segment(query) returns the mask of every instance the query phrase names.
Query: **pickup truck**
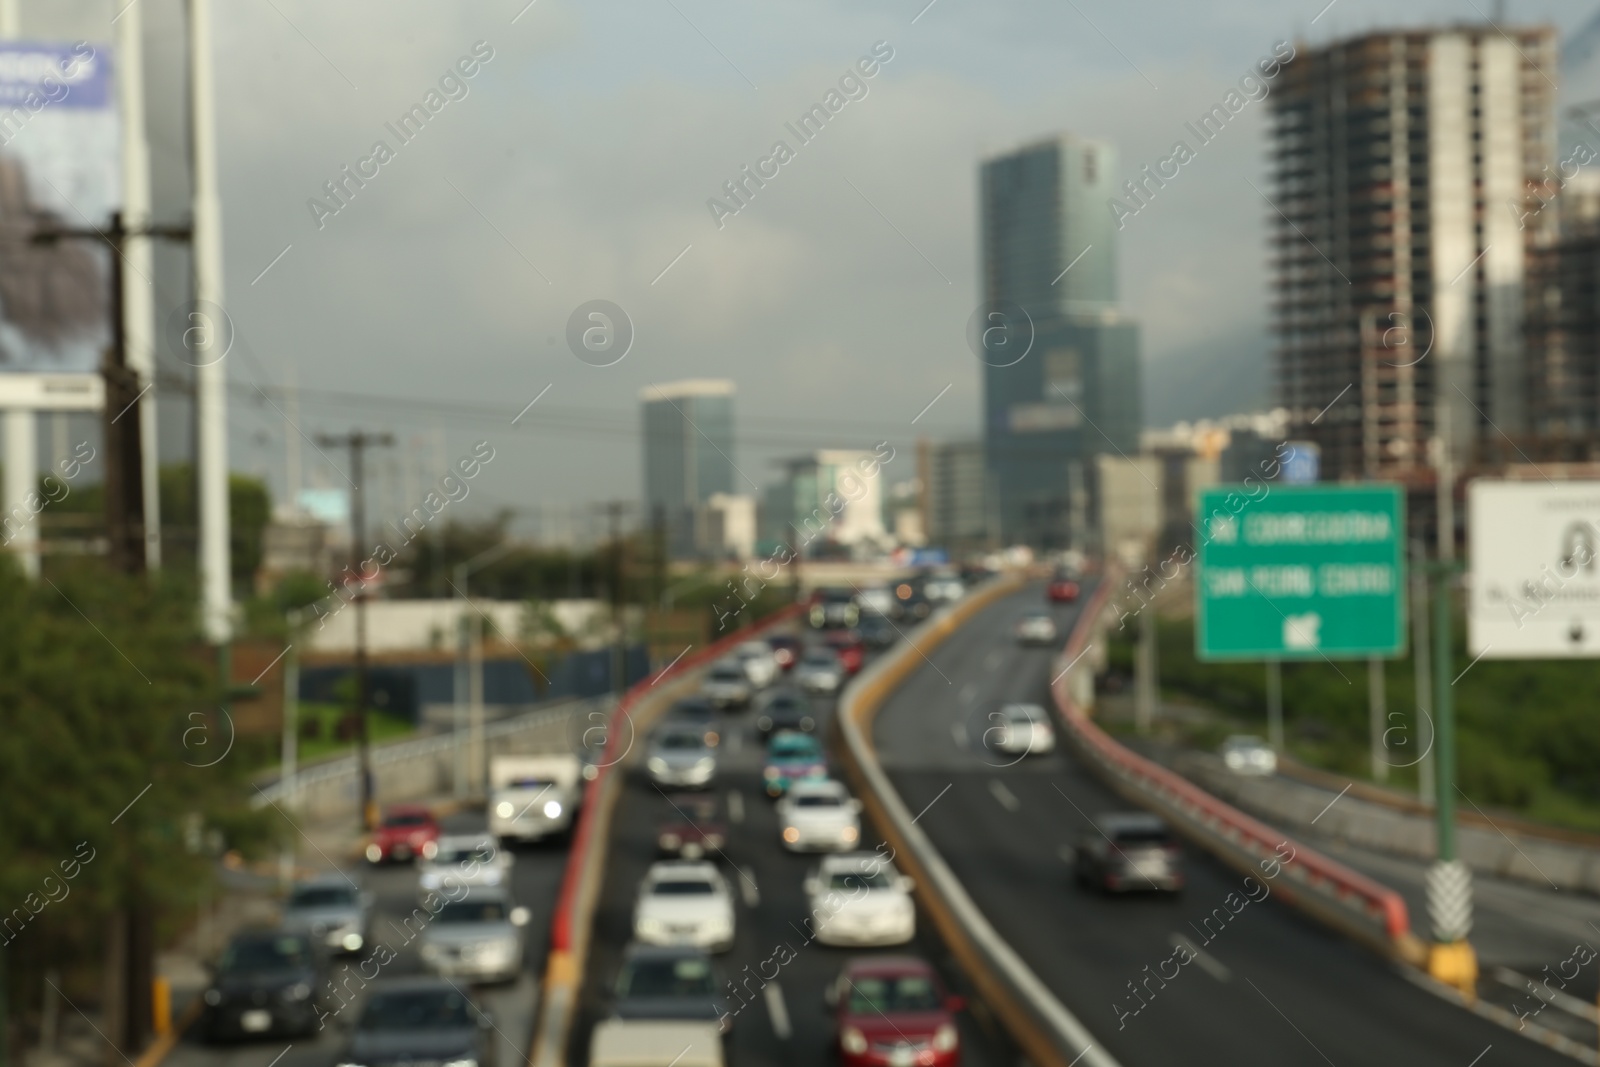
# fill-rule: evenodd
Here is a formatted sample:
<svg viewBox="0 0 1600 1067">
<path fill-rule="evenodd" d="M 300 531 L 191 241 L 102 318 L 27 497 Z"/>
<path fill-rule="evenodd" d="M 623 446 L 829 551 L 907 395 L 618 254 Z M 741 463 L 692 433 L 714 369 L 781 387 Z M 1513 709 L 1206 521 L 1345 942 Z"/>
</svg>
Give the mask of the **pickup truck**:
<svg viewBox="0 0 1600 1067">
<path fill-rule="evenodd" d="M 489 831 L 498 838 L 534 841 L 564 833 L 571 828 L 584 784 L 582 762 L 577 755 L 505 756 L 490 757 Z"/>
</svg>

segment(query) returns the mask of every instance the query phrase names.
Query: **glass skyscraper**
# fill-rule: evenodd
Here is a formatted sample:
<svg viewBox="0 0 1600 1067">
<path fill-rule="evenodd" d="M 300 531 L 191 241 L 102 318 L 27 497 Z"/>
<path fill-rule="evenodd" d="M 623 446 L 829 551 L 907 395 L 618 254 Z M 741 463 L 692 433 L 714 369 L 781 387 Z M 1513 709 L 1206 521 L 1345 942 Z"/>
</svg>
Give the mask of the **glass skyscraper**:
<svg viewBox="0 0 1600 1067">
<path fill-rule="evenodd" d="M 1136 453 L 1141 422 L 1138 327 L 1116 308 L 1115 240 L 1117 224 L 1109 203 L 1116 194 L 1117 154 L 1109 144 L 1061 135 L 985 160 L 980 173 L 983 304 L 980 328 L 999 327 L 1008 345 L 984 345 L 984 418 L 986 455 L 1004 541 L 1051 549 L 1083 544 L 1093 526 L 1092 455 L 1105 452 Z M 1016 358 L 1024 340 L 1032 336 L 1026 354 Z"/>
<path fill-rule="evenodd" d="M 698 379 L 648 386 L 639 393 L 642 406 L 645 522 L 664 524 L 669 554 L 681 558 L 697 554 L 697 518 L 702 507 L 713 494 L 734 492 L 733 381 Z"/>
</svg>

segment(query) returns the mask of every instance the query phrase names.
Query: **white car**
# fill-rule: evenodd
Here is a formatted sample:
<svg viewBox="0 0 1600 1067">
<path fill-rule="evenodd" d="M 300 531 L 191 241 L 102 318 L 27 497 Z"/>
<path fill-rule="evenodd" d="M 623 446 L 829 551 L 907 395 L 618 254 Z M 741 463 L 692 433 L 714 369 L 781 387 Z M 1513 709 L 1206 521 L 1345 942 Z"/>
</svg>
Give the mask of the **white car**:
<svg viewBox="0 0 1600 1067">
<path fill-rule="evenodd" d="M 824 944 L 854 946 L 885 946 L 908 943 L 915 935 L 915 910 L 911 896 L 912 880 L 901 874 L 879 853 L 851 853 L 825 858 L 804 882 L 816 939 Z"/>
<path fill-rule="evenodd" d="M 1228 769 L 1236 774 L 1256 776 L 1271 776 L 1277 772 L 1277 755 L 1259 736 L 1239 735 L 1228 738 L 1220 748 L 1220 753 Z"/>
<path fill-rule="evenodd" d="M 1054 751 L 1056 741 L 1053 726 L 1044 708 L 1036 704 L 1015 703 L 1003 705 L 989 716 L 993 724 L 984 733 L 985 742 L 997 752 L 1010 755 L 1044 754 Z"/>
<path fill-rule="evenodd" d="M 894 592 L 887 586 L 874 586 L 861 589 L 857 592 L 856 601 L 863 611 L 887 617 L 895 610 L 896 600 Z"/>
<path fill-rule="evenodd" d="M 660 861 L 651 866 L 640 886 L 633 917 L 634 937 L 639 942 L 655 945 L 690 946 L 711 952 L 725 952 L 733 946 L 735 922 L 733 895 L 726 880 L 714 864 L 703 861 Z"/>
<path fill-rule="evenodd" d="M 843 668 L 838 656 L 832 649 L 825 647 L 814 647 L 804 653 L 794 670 L 794 682 L 803 690 L 814 693 L 835 693 L 843 683 Z"/>
<path fill-rule="evenodd" d="M 701 686 L 701 696 L 715 707 L 743 707 L 750 702 L 752 695 L 752 686 L 750 678 L 741 660 L 730 657 L 713 664 L 706 674 Z"/>
<path fill-rule="evenodd" d="M 764 689 L 774 684 L 781 672 L 781 668 L 771 647 L 765 641 L 749 641 L 738 646 L 733 653 L 743 667 L 750 683 L 755 689 Z"/>
<path fill-rule="evenodd" d="M 1025 646 L 1038 645 L 1052 645 L 1057 639 L 1057 628 L 1052 616 L 1045 612 L 1033 612 L 1021 617 L 1015 624 L 1014 633 L 1018 643 Z"/>
<path fill-rule="evenodd" d="M 530 842 L 560 835 L 571 829 L 583 788 L 585 764 L 579 755 L 496 755 L 490 757 L 490 795 L 488 805 L 488 830 L 495 839 L 513 839 Z"/>
<path fill-rule="evenodd" d="M 437 840 L 434 855 L 419 861 L 419 895 L 425 900 L 431 895 L 459 896 L 461 888 L 494 887 L 508 884 L 513 857 L 488 834 L 446 835 Z"/>
<path fill-rule="evenodd" d="M 589 1067 L 724 1067 L 723 1040 L 715 1023 L 695 1021 L 632 1019 L 612 1018 L 598 1023 L 593 1030 L 588 1061 Z"/>
<path fill-rule="evenodd" d="M 840 851 L 859 847 L 861 802 L 851 797 L 843 784 L 833 780 L 797 780 L 777 803 L 776 808 L 784 847 L 791 851 L 813 850 Z"/>
</svg>

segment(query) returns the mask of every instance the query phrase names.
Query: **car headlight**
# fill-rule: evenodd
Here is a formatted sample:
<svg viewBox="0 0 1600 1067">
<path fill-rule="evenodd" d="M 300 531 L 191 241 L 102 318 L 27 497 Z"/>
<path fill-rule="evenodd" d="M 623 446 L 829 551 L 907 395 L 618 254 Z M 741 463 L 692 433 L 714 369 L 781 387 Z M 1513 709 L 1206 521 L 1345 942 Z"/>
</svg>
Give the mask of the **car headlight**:
<svg viewBox="0 0 1600 1067">
<path fill-rule="evenodd" d="M 723 835 L 718 834 L 706 834 L 703 838 L 703 842 L 707 847 L 715 849 L 723 847 L 724 841 Z"/>
<path fill-rule="evenodd" d="M 778 779 L 782 776 L 781 772 L 778 767 L 769 766 L 763 769 L 763 777 L 768 781 L 774 781 Z"/>
<path fill-rule="evenodd" d="M 707 771 L 713 769 L 715 765 L 715 760 L 711 757 L 703 757 L 696 761 L 694 766 L 697 771 Z"/>
<path fill-rule="evenodd" d="M 364 943 L 363 937 L 358 933 L 351 933 L 344 936 L 341 943 L 343 947 L 346 951 L 353 952 L 359 951 L 362 947 Z"/>
<path fill-rule="evenodd" d="M 437 843 L 433 841 L 429 841 L 424 843 L 421 849 L 422 854 L 425 859 L 432 859 L 437 855 L 438 849 Z"/>
<path fill-rule="evenodd" d="M 658 847 L 665 851 L 674 851 L 681 847 L 683 841 L 678 834 L 663 834 L 658 839 Z"/>
<path fill-rule="evenodd" d="M 864 1034 L 858 1029 L 854 1027 L 846 1027 L 841 1030 L 840 1037 L 840 1043 L 845 1052 L 855 1055 L 865 1054 L 868 1048 L 868 1043 Z"/>
<path fill-rule="evenodd" d="M 363 1065 L 353 1062 L 338 1062 L 334 1067 L 363 1067 Z"/>
<path fill-rule="evenodd" d="M 220 1004 L 223 998 L 220 990 L 213 988 L 206 990 L 203 996 L 204 1002 L 210 1006 L 216 1006 Z"/>
<path fill-rule="evenodd" d="M 791 826 L 786 826 L 782 832 L 782 838 L 786 843 L 793 844 L 798 842 L 800 835 L 797 827 Z"/>
<path fill-rule="evenodd" d="M 851 826 L 847 826 L 842 829 L 840 836 L 843 841 L 848 842 L 853 842 L 857 840 L 859 836 L 859 831 L 857 827 Z"/>
<path fill-rule="evenodd" d="M 650 771 L 658 773 L 665 773 L 667 770 L 667 764 L 665 760 L 658 757 L 651 757 L 647 762 L 647 766 Z"/>
<path fill-rule="evenodd" d="M 429 961 L 437 959 L 441 954 L 441 948 L 437 944 L 427 943 L 422 946 L 419 953 L 422 958 Z"/>
<path fill-rule="evenodd" d="M 296 983 L 282 991 L 282 997 L 285 1001 L 294 1002 L 305 1000 L 310 996 L 311 988 L 307 983 Z"/>
<path fill-rule="evenodd" d="M 660 934 L 664 928 L 663 922 L 659 919 L 651 917 L 642 917 L 636 920 L 636 927 L 639 933 L 651 935 Z"/>
<path fill-rule="evenodd" d="M 444 1063 L 444 1067 L 478 1067 L 477 1059 L 469 1057 L 450 1061 Z"/>
<path fill-rule="evenodd" d="M 950 1052 L 957 1048 L 959 1041 L 959 1037 L 957 1029 L 949 1023 L 944 1023 L 939 1026 L 932 1039 L 932 1046 L 935 1051 L 942 1052 Z"/>
<path fill-rule="evenodd" d="M 547 801 L 543 808 L 543 812 L 546 817 L 550 819 L 554 819 L 560 816 L 563 809 L 561 803 L 555 800 Z"/>
<path fill-rule="evenodd" d="M 365 850 L 365 856 L 368 861 L 372 863 L 378 863 L 382 858 L 383 853 L 380 846 L 375 843 L 370 843 Z"/>
<path fill-rule="evenodd" d="M 495 807 L 495 813 L 499 818 L 508 819 L 512 817 L 515 811 L 514 805 L 508 801 L 502 801 Z"/>
</svg>

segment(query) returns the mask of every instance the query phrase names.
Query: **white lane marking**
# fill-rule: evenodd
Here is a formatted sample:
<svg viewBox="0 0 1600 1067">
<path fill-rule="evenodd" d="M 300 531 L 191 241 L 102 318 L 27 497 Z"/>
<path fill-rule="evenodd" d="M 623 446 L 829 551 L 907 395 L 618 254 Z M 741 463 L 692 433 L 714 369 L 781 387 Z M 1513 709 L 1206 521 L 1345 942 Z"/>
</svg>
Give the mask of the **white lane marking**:
<svg viewBox="0 0 1600 1067">
<path fill-rule="evenodd" d="M 781 989 L 777 982 L 771 982 L 764 987 L 763 994 L 775 1036 L 780 1040 L 786 1041 L 792 1036 L 793 1030 Z"/>
<path fill-rule="evenodd" d="M 760 896 L 753 872 L 748 866 L 739 868 L 741 876 L 739 885 L 742 898 L 747 908 L 754 910 L 760 903 Z"/>
<path fill-rule="evenodd" d="M 1076 851 L 1074 847 L 1070 845 L 1064 844 L 1057 849 L 1057 855 L 1064 863 L 1071 864 L 1075 863 L 1076 857 Z"/>
<path fill-rule="evenodd" d="M 745 812 L 744 800 L 741 792 L 733 789 L 728 796 L 727 801 L 729 816 L 733 823 L 738 824 L 744 822 Z"/>
<path fill-rule="evenodd" d="M 1194 961 L 1219 982 L 1228 982 L 1231 978 L 1231 971 L 1214 957 L 1203 951 L 1184 935 L 1175 932 L 1170 937 L 1169 942 L 1175 948 L 1182 948 L 1194 955 Z"/>
<path fill-rule="evenodd" d="M 975 684 L 970 683 L 961 689 L 960 698 L 963 703 L 971 704 L 977 696 L 977 688 Z"/>
<path fill-rule="evenodd" d="M 966 750 L 969 746 L 969 739 L 968 732 L 964 723 L 957 722 L 951 725 L 951 731 L 954 742 L 957 747 Z"/>
<path fill-rule="evenodd" d="M 1003 784 L 997 780 L 990 780 L 988 789 L 998 802 L 1010 812 L 1020 811 L 1021 801 Z"/>
</svg>

